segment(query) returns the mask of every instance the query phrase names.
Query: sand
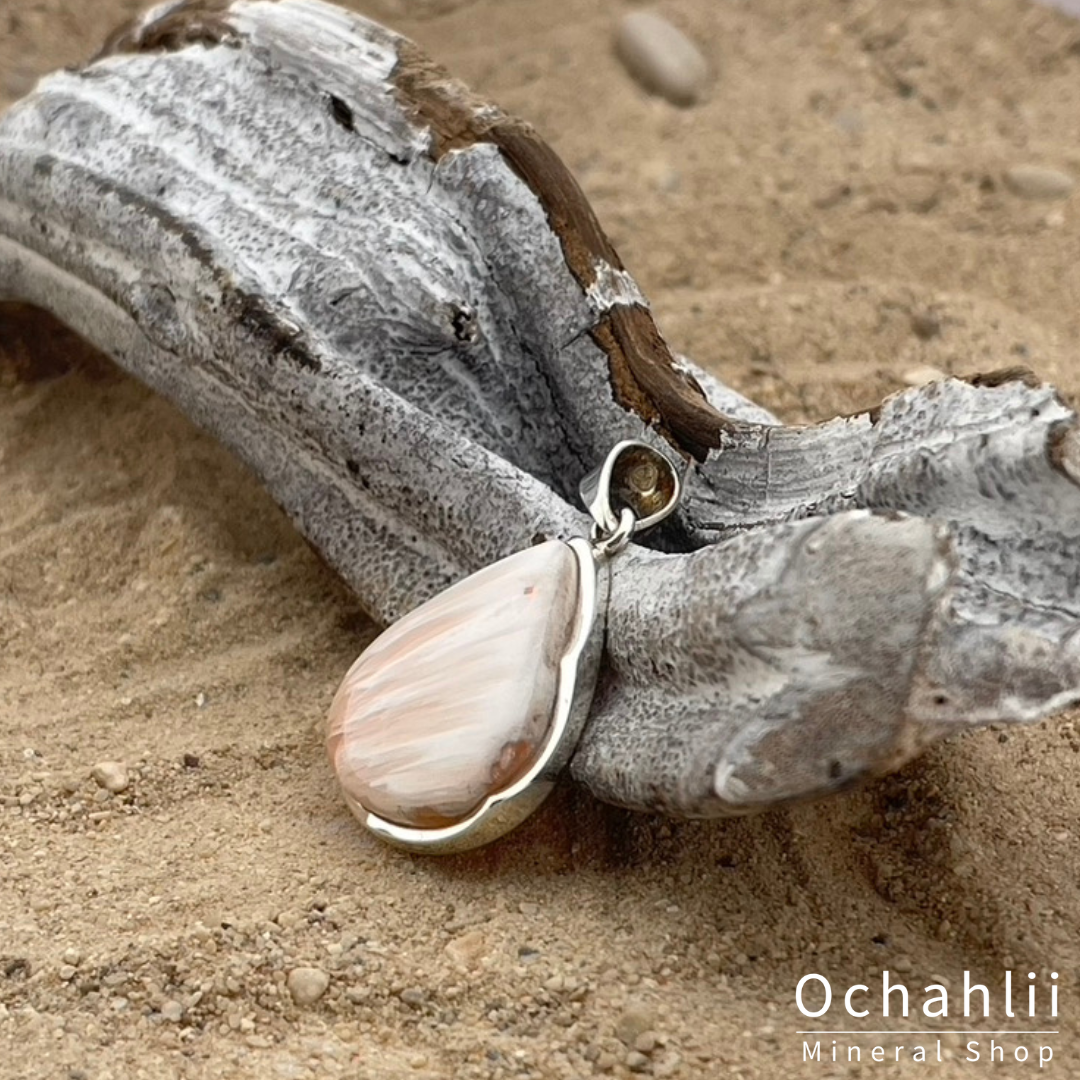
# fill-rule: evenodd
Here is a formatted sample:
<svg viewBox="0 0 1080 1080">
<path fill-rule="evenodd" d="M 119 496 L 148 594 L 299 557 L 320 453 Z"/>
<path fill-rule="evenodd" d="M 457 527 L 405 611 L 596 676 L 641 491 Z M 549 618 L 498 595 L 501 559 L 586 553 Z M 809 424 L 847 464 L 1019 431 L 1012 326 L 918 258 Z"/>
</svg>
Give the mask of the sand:
<svg viewBox="0 0 1080 1080">
<path fill-rule="evenodd" d="M 472 857 L 429 862 L 389 852 L 365 836 L 340 804 L 315 730 L 338 678 L 375 629 L 246 472 L 174 410 L 104 362 L 61 342 L 79 370 L 55 381 L 0 380 L 0 1071 L 4 1080 L 190 1077 L 561 1078 L 597 1075 L 674 1077 L 1027 1076 L 1039 1065 L 995 1064 L 965 1062 L 967 1035 L 940 1035 L 941 1064 L 891 1064 L 896 1045 L 938 1053 L 938 1036 L 864 1036 L 861 1066 L 803 1059 L 803 1028 L 1041 1028 L 1061 1034 L 1002 1039 L 1006 1047 L 1052 1045 L 1056 1076 L 1080 1071 L 1080 714 L 1021 729 L 981 730 L 941 744 L 897 775 L 834 800 L 732 822 L 686 824 L 625 814 L 566 789 L 514 836 Z M 704 46 L 717 75 L 706 102 L 684 112 L 643 95 L 610 52 L 616 0 L 403 0 L 365 8 L 413 36 L 477 89 L 536 123 L 574 169 L 674 344 L 793 422 L 869 406 L 926 367 L 959 373 L 1024 363 L 1074 397 L 1080 389 L 1080 198 L 1026 201 L 1001 182 L 1004 169 L 1033 163 L 1080 176 L 1080 22 L 1020 0 L 665 0 L 660 9 Z M 0 0 L 0 104 L 26 92 L 40 73 L 83 58 L 134 5 L 124 0 Z M 949 1019 L 881 1017 L 881 969 L 922 999 L 930 981 L 950 988 Z M 829 1015 L 810 1022 L 795 1009 L 795 985 L 809 971 L 828 975 L 837 994 Z M 989 1019 L 964 1020 L 960 1000 L 965 970 L 996 994 Z M 1049 1017 L 1047 990 L 1032 1021 L 1021 1004 L 1030 971 L 1044 989 L 1058 972 L 1059 1017 Z M 856 1023 L 842 1011 L 844 987 L 868 984 L 870 1017 Z M 118 795 L 97 786 L 91 769 L 119 761 L 130 784 Z M 1005 1017 L 999 990 L 1006 969 L 1014 971 L 1018 1017 Z"/>
</svg>

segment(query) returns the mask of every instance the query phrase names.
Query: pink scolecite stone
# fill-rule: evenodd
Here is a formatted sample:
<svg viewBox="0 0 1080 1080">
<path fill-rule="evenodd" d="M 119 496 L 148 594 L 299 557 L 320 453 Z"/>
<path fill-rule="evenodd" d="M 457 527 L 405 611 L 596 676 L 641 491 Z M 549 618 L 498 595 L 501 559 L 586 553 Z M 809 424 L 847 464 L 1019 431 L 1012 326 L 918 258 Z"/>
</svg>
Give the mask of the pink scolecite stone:
<svg viewBox="0 0 1080 1080">
<path fill-rule="evenodd" d="M 544 748 L 555 711 L 560 666 L 578 618 L 579 566 L 572 549 L 560 541 L 548 541 L 503 559 L 447 589 L 391 626 L 362 653 L 342 682 L 330 709 L 327 736 L 328 754 L 347 797 L 387 821 L 416 828 L 437 828 L 458 823 L 476 810 L 488 795 L 504 790 L 530 770 Z"/>
</svg>

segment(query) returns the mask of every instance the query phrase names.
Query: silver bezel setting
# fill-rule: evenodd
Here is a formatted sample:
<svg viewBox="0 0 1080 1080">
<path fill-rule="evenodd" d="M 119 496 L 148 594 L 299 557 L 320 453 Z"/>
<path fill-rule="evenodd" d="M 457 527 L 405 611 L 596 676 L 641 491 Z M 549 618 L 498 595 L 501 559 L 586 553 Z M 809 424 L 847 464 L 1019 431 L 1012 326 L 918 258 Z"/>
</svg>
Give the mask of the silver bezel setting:
<svg viewBox="0 0 1080 1080">
<path fill-rule="evenodd" d="M 598 613 L 606 601 L 608 572 L 603 560 L 598 558 L 592 545 L 582 537 L 566 541 L 578 560 L 578 599 L 573 633 L 558 668 L 558 681 L 553 718 L 545 746 L 529 771 L 507 789 L 489 795 L 470 816 L 450 826 L 428 829 L 406 826 L 389 821 L 372 812 L 349 795 L 345 797 L 350 808 L 366 828 L 382 840 L 404 850 L 433 854 L 452 854 L 482 846 L 510 831 L 536 810 L 553 789 L 557 777 L 571 758 L 588 714 L 596 682 L 602 644 Z"/>
</svg>

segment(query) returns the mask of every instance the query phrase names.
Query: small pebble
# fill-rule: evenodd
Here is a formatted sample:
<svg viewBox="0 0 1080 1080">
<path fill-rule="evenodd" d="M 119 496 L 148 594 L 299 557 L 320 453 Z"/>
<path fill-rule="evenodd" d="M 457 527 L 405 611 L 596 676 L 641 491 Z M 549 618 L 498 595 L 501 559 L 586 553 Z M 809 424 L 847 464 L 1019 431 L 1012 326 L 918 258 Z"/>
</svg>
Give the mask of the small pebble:
<svg viewBox="0 0 1080 1080">
<path fill-rule="evenodd" d="M 681 1056 L 676 1051 L 669 1051 L 653 1063 L 653 1076 L 659 1080 L 665 1080 L 678 1074 L 681 1068 L 682 1062 Z"/>
<path fill-rule="evenodd" d="M 944 380 L 949 377 L 947 373 L 931 365 L 920 365 L 904 372 L 901 377 L 905 385 L 912 387 L 924 386 L 936 382 Z"/>
<path fill-rule="evenodd" d="M 111 761 L 94 764 L 91 773 L 92 777 L 99 786 L 111 793 L 116 794 L 123 792 L 128 788 L 130 781 L 127 768 L 123 763 Z"/>
<path fill-rule="evenodd" d="M 913 332 L 922 340 L 929 340 L 941 334 L 942 326 L 940 317 L 934 312 L 930 310 L 914 311 L 911 316 L 911 324 Z"/>
<path fill-rule="evenodd" d="M 300 967 L 292 970 L 289 974 L 287 980 L 287 986 L 294 1003 L 301 1006 L 311 1005 L 318 1001 L 325 993 L 328 988 L 330 980 L 329 975 L 321 969 L 312 967 Z"/>
<path fill-rule="evenodd" d="M 1005 184 L 1012 193 L 1022 198 L 1035 200 L 1067 198 L 1075 186 L 1075 180 L 1068 174 L 1056 169 L 1034 165 L 1019 165 L 1006 170 L 1004 177 Z"/>
<path fill-rule="evenodd" d="M 647 1031 L 639 1035 L 634 1042 L 634 1049 L 645 1054 L 650 1054 L 657 1047 L 657 1037 L 655 1032 Z"/>
<path fill-rule="evenodd" d="M 162 1006 L 160 1011 L 163 1019 L 171 1023 L 179 1023 L 183 1015 L 183 1007 L 180 1002 L 173 1000 L 168 1000 Z"/>
<path fill-rule="evenodd" d="M 452 960 L 463 967 L 472 967 L 478 963 L 487 950 L 486 941 L 483 933 L 477 930 L 470 930 L 452 939 L 445 947 L 445 951 Z"/>
<path fill-rule="evenodd" d="M 642 1003 L 633 1003 L 626 1008 L 616 1022 L 614 1034 L 626 1046 L 634 1046 L 638 1038 L 645 1033 L 656 1029 L 656 1016 L 653 1010 Z"/>
<path fill-rule="evenodd" d="M 709 67 L 700 50 L 678 29 L 658 14 L 648 11 L 635 11 L 624 16 L 617 29 L 615 43 L 616 53 L 633 78 L 647 90 L 664 98 L 677 106 L 688 107 L 700 100 L 709 79 Z"/>
<path fill-rule="evenodd" d="M 640 1073 L 644 1072 L 649 1068 L 650 1062 L 649 1058 L 645 1055 L 635 1050 L 628 1053 L 625 1060 L 625 1064 L 630 1071 L 636 1073 Z"/>
<path fill-rule="evenodd" d="M 399 996 L 402 1002 L 412 1008 L 417 1009 L 421 1009 L 425 1003 L 427 995 L 423 989 L 418 987 L 411 987 L 403 990 Z"/>
</svg>

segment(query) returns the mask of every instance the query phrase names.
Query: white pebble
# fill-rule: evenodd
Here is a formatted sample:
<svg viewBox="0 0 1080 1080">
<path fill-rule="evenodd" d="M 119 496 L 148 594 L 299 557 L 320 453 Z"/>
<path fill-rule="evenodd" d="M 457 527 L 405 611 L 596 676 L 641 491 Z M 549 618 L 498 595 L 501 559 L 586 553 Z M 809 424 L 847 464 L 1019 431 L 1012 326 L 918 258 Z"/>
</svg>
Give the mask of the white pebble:
<svg viewBox="0 0 1080 1080">
<path fill-rule="evenodd" d="M 647 90 L 683 107 L 693 105 L 701 98 L 709 78 L 709 67 L 700 50 L 683 33 L 661 16 L 650 11 L 637 11 L 625 15 L 617 29 L 615 45 L 617 55 L 632 76 Z"/>
<path fill-rule="evenodd" d="M 183 1007 L 180 1002 L 173 1000 L 168 1000 L 162 1006 L 160 1011 L 163 1019 L 171 1023 L 178 1023 L 182 1019 L 183 1013 Z"/>
<path fill-rule="evenodd" d="M 321 969 L 312 967 L 300 967 L 292 970 L 289 974 L 287 980 L 287 986 L 294 1002 L 298 1005 L 304 1006 L 313 1004 L 321 998 L 328 988 L 330 980 L 329 975 Z"/>
<path fill-rule="evenodd" d="M 108 761 L 94 765 L 91 773 L 92 777 L 99 786 L 114 794 L 121 793 L 128 788 L 130 781 L 127 769 L 123 763 Z"/>
<path fill-rule="evenodd" d="M 1013 194 L 1026 199 L 1061 199 L 1067 197 L 1075 186 L 1075 179 L 1068 174 L 1059 170 L 1035 165 L 1019 165 L 1008 169 L 1004 174 L 1005 184 Z"/>
</svg>

